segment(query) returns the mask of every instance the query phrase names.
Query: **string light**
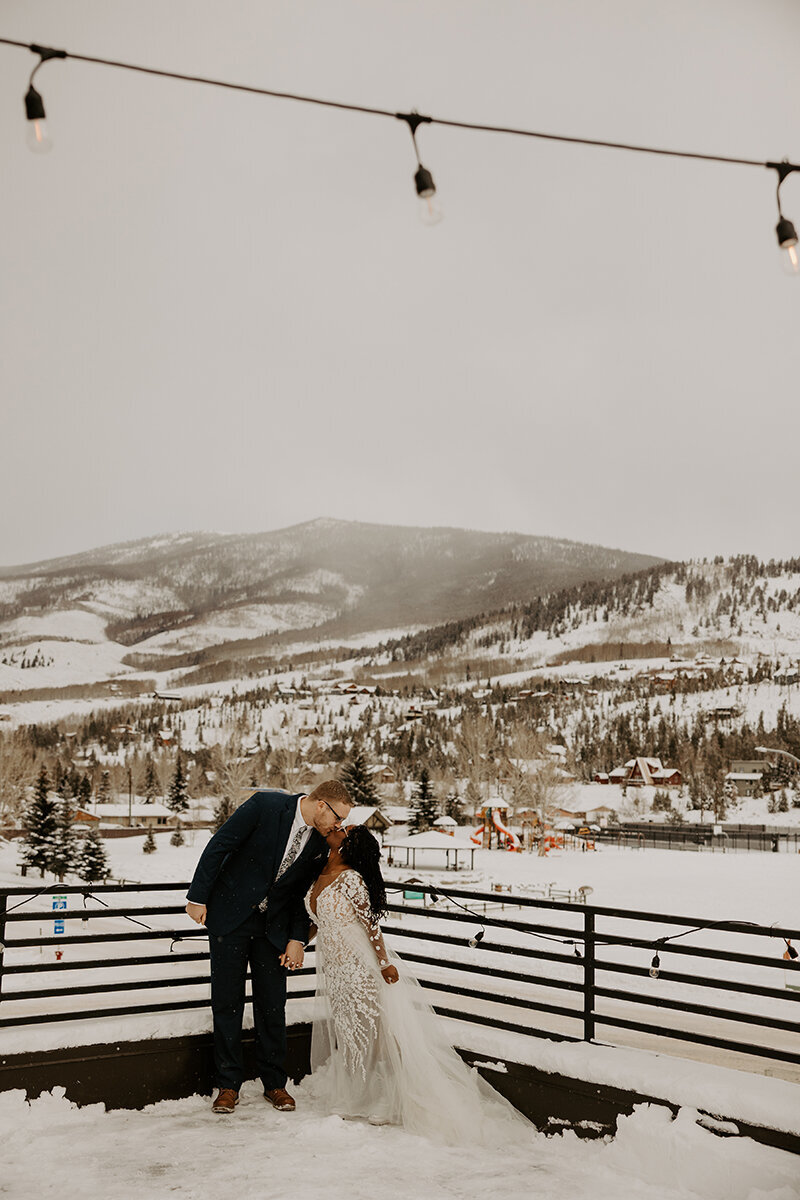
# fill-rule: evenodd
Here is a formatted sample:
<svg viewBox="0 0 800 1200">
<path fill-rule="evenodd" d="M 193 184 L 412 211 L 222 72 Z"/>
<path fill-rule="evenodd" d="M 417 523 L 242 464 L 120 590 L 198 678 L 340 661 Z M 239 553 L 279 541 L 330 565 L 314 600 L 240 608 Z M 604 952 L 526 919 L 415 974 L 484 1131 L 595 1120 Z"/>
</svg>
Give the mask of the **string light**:
<svg viewBox="0 0 800 1200">
<path fill-rule="evenodd" d="M 780 163 L 767 165 L 777 172 L 778 176 L 776 195 L 779 219 L 776 228 L 776 236 L 781 250 L 785 252 L 782 258 L 783 269 L 787 274 L 797 277 L 800 273 L 800 255 L 798 251 L 798 237 L 794 224 L 782 214 L 780 193 L 782 185 L 788 175 L 800 168 L 785 161 Z"/>
<path fill-rule="evenodd" d="M 800 171 L 800 166 L 785 160 L 780 163 L 687 151 L 552 133 L 522 128 L 461 121 L 424 115 L 414 112 L 406 114 L 373 107 L 328 100 L 318 97 L 263 88 L 70 52 L 0 37 L 0 44 L 29 50 L 38 55 L 40 60 L 32 74 L 25 100 L 26 115 L 29 123 L 29 144 L 37 153 L 49 149 L 51 144 L 45 126 L 45 111 L 42 97 L 33 86 L 32 79 L 42 63 L 52 58 L 70 59 L 144 74 L 325 107 L 348 112 L 402 120 L 407 124 L 412 136 L 417 163 L 414 179 L 422 220 L 427 224 L 436 224 L 442 219 L 442 214 L 432 173 L 420 161 L 415 132 L 421 124 L 433 124 L 456 129 L 536 139 L 722 164 L 766 168 L 778 172 L 777 198 L 779 218 L 775 233 L 780 247 L 785 253 L 783 268 L 793 276 L 800 277 L 800 256 L 796 227 L 783 213 L 780 200 L 781 185 L 789 174 Z"/>
<path fill-rule="evenodd" d="M 52 148 L 52 141 L 46 122 L 46 113 L 42 97 L 33 85 L 34 76 L 44 63 L 50 59 L 67 57 L 66 51 L 31 45 L 30 50 L 39 55 L 39 61 L 31 73 L 28 90 L 24 100 L 28 126 L 26 140 L 28 147 L 35 153 L 48 153 Z"/>
<path fill-rule="evenodd" d="M 436 189 L 432 174 L 421 162 L 416 137 L 416 132 L 420 124 L 430 124 L 433 120 L 414 111 L 408 114 L 397 113 L 396 118 L 406 122 L 410 131 L 417 161 L 417 170 L 414 176 L 415 187 L 420 203 L 418 210 L 421 222 L 428 226 L 433 226 L 439 223 L 443 215 L 436 193 Z"/>
</svg>

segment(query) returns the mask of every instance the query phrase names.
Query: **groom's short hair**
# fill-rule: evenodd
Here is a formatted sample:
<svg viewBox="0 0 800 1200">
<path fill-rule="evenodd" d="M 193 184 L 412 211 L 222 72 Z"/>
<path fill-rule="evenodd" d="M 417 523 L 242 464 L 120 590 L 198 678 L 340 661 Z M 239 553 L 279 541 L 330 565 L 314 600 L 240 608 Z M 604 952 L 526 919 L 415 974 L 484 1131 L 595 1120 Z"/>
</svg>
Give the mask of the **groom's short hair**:
<svg viewBox="0 0 800 1200">
<path fill-rule="evenodd" d="M 309 794 L 309 798 L 316 801 L 320 800 L 332 803 L 338 803 L 350 807 L 354 807 L 354 802 L 343 783 L 334 779 L 321 782 Z"/>
</svg>

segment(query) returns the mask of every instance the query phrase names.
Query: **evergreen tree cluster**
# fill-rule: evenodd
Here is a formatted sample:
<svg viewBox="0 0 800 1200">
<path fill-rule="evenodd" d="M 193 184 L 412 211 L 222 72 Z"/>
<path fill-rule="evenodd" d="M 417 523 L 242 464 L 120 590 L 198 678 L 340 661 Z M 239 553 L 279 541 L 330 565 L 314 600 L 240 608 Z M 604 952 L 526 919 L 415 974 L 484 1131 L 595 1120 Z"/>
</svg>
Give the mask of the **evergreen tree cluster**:
<svg viewBox="0 0 800 1200">
<path fill-rule="evenodd" d="M 89 827 L 80 842 L 74 825 L 72 806 L 67 798 L 51 795 L 47 771 L 42 768 L 37 779 L 32 799 L 25 814 L 24 822 L 25 834 L 23 840 L 20 864 L 26 871 L 31 868 L 39 871 L 41 879 L 48 871 L 62 881 L 67 873 L 73 873 L 86 882 L 94 882 L 107 877 L 109 870 L 104 846 L 97 828 Z"/>
</svg>

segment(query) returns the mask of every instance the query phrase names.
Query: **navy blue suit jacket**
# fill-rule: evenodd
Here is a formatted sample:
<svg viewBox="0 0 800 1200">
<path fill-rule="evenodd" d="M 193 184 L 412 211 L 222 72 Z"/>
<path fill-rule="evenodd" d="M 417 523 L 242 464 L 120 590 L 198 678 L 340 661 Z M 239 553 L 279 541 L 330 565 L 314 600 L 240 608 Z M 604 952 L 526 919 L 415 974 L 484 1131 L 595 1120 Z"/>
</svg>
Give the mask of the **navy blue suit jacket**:
<svg viewBox="0 0 800 1200">
<path fill-rule="evenodd" d="M 281 953 L 289 940 L 307 941 L 310 922 L 304 906 L 305 894 L 323 867 L 328 855 L 328 847 L 324 838 L 313 828 L 300 855 L 277 881 L 275 877 L 283 857 L 300 795 L 271 790 L 259 790 L 239 807 L 211 839 L 200 857 L 187 896 L 189 901 L 207 906 L 206 926 L 212 936 L 232 932 L 268 894 L 266 936 Z"/>
</svg>

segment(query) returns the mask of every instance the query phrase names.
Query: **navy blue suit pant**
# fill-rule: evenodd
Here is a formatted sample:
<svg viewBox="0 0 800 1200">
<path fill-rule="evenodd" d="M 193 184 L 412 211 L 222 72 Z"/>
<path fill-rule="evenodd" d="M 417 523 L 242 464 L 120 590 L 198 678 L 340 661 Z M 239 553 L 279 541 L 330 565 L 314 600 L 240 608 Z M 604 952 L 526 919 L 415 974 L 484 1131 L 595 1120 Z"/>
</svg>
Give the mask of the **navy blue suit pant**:
<svg viewBox="0 0 800 1200">
<path fill-rule="evenodd" d="M 211 964 L 211 998 L 214 1027 L 214 1052 L 218 1087 L 239 1090 L 245 1077 L 242 1049 L 242 1025 L 245 1002 L 245 985 L 248 965 L 251 973 L 257 1069 L 265 1090 L 285 1087 L 286 1030 L 285 1026 L 286 970 L 279 962 L 278 952 L 265 935 L 266 915 L 255 910 L 234 930 L 226 934 L 209 936 Z"/>
</svg>

